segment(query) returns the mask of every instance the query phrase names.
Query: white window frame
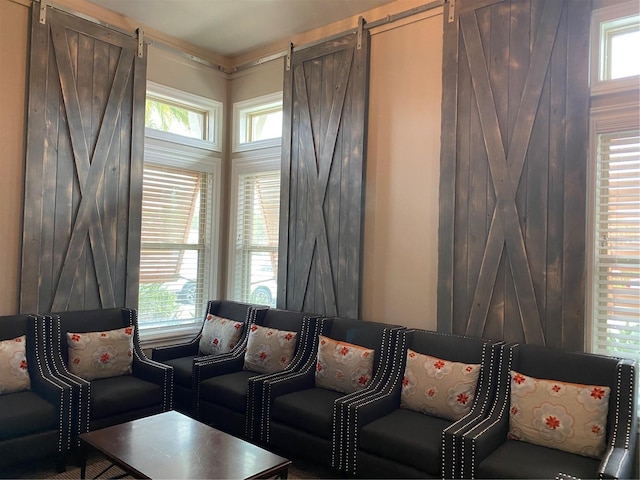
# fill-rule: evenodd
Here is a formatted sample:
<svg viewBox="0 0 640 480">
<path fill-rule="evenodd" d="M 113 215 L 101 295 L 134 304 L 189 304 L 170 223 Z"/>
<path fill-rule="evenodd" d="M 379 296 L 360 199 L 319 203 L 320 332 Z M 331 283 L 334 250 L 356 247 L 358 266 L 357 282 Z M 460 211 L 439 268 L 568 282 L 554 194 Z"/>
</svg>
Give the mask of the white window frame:
<svg viewBox="0 0 640 480">
<path fill-rule="evenodd" d="M 197 95 L 179 90 L 163 85 L 149 81 L 147 84 L 147 94 L 152 97 L 193 108 L 205 112 L 208 118 L 207 121 L 206 139 L 199 139 L 184 136 L 147 127 L 145 129 L 145 137 L 151 138 L 217 152 L 222 152 L 223 118 L 223 103 Z"/>
<path fill-rule="evenodd" d="M 240 152 L 271 147 L 280 146 L 282 141 L 282 136 L 270 139 L 254 141 L 247 141 L 248 132 L 246 126 L 247 117 L 251 114 L 279 106 L 282 107 L 283 103 L 283 95 L 281 91 L 276 93 L 266 95 L 234 103 L 233 108 L 233 152 Z"/>
<path fill-rule="evenodd" d="M 595 266 L 596 250 L 596 239 L 594 234 L 596 226 L 596 215 L 598 135 L 639 129 L 640 124 L 638 94 L 640 90 L 640 76 L 634 76 L 612 80 L 600 80 L 604 61 L 601 56 L 604 49 L 602 35 L 608 31 L 601 26 L 604 23 L 639 15 L 640 5 L 633 1 L 592 11 L 591 36 L 591 65 L 590 74 L 592 107 L 590 111 L 590 117 L 587 201 L 587 251 L 586 314 L 585 343 L 587 351 L 601 353 L 596 351 L 594 338 L 596 325 L 594 315 L 596 286 L 594 280 L 597 274 Z M 637 422 L 640 426 L 640 416 Z"/>
<path fill-rule="evenodd" d="M 210 180 L 209 185 L 212 192 L 209 196 L 210 206 L 209 212 L 211 216 L 208 247 L 209 252 L 205 284 L 209 290 L 203 293 L 213 299 L 218 288 L 219 242 L 220 207 L 221 201 L 221 158 L 210 151 L 193 147 L 188 145 L 179 145 L 170 141 L 162 140 L 148 135 L 145 139 L 145 164 L 149 164 L 194 170 L 210 174 Z M 158 346 L 186 341 L 194 337 L 200 329 L 203 319 L 196 319 L 193 324 L 186 325 L 146 328 L 140 325 L 140 337 L 143 348 L 152 348 Z"/>
<path fill-rule="evenodd" d="M 248 157 L 233 158 L 232 163 L 231 175 L 230 220 L 229 237 L 227 287 L 227 298 L 234 298 L 234 281 L 236 273 L 236 256 L 238 205 L 239 181 L 241 175 L 281 171 L 280 149 L 273 149 L 272 151 L 259 155 L 252 155 Z"/>
<path fill-rule="evenodd" d="M 594 263 L 596 252 L 596 244 L 594 232 L 596 228 L 596 220 L 595 216 L 597 187 L 597 167 L 598 135 L 639 129 L 640 123 L 638 115 L 640 104 L 620 106 L 609 106 L 592 109 L 590 116 L 590 158 L 588 172 L 588 198 L 587 207 L 589 212 L 587 226 L 589 234 L 587 240 L 588 261 L 587 266 L 587 277 L 590 281 L 587 290 L 587 330 L 589 351 L 594 351 L 593 339 L 594 331 L 594 322 L 593 311 L 596 303 L 595 292 L 595 286 L 592 280 L 597 274 Z"/>
<path fill-rule="evenodd" d="M 630 17 L 638 16 L 640 13 L 640 7 L 637 1 L 633 1 L 598 9 L 593 11 L 591 21 L 591 52 L 590 65 L 591 95 L 602 95 L 627 91 L 631 89 L 638 88 L 640 81 L 640 75 L 633 76 L 611 80 L 602 79 L 605 72 L 606 61 L 603 57 L 603 52 L 606 38 L 602 38 L 605 32 L 604 23 L 615 21 L 623 22 Z"/>
</svg>

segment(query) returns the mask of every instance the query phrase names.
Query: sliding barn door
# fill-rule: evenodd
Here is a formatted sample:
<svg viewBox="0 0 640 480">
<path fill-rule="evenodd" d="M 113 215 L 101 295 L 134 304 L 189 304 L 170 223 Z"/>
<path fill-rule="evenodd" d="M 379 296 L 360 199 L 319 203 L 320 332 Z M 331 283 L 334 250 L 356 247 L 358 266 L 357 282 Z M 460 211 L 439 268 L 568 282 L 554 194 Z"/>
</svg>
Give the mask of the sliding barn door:
<svg viewBox="0 0 640 480">
<path fill-rule="evenodd" d="M 446 6 L 444 65 L 438 307 L 439 330 L 578 350 L 583 347 L 585 284 L 585 219 L 588 118 L 588 50 L 590 2 L 582 0 L 459 0 Z"/>
<path fill-rule="evenodd" d="M 137 305 L 144 122 L 146 59 L 144 50 L 139 57 L 137 39 L 48 7 L 41 13 L 39 3 L 34 2 L 32 24 L 25 189 L 23 248 L 20 308 L 24 312 L 73 310 Z"/>
<path fill-rule="evenodd" d="M 366 30 L 293 53 L 285 74 L 284 97 L 284 117 L 278 288 L 278 307 L 321 314 L 359 318 L 361 278 L 361 247 L 363 232 L 365 142 L 368 91 L 369 36 Z"/>
</svg>

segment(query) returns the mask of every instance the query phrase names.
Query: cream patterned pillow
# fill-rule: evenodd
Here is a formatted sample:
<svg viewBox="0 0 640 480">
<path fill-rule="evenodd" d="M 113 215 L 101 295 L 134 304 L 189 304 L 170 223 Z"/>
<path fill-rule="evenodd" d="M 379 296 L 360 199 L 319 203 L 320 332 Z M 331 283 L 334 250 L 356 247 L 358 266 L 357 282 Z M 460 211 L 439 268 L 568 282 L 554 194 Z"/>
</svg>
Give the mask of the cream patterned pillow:
<svg viewBox="0 0 640 480">
<path fill-rule="evenodd" d="M 288 366 L 292 359 L 295 351 L 297 338 L 297 332 L 279 330 L 265 327 L 253 324 L 250 329 L 247 347 L 245 354 L 244 369 L 257 372 L 266 373 L 272 373 L 282 371 Z"/>
<path fill-rule="evenodd" d="M 26 390 L 30 390 L 31 386 L 27 365 L 26 354 L 26 336 L 25 335 L 12 339 L 0 341 L 0 394 L 14 393 Z"/>
<path fill-rule="evenodd" d="M 467 364 L 445 360 L 416 352 L 408 348 L 407 359 L 401 394 L 401 407 L 455 421 L 469 413 L 473 404 L 479 375 L 481 370 L 481 364 Z"/>
<path fill-rule="evenodd" d="M 606 445 L 606 428 L 610 388 L 605 386 L 591 386 L 530 377 L 511 370 L 511 394 L 509 438 L 524 441 L 589 457 L 602 458 Z"/>
<path fill-rule="evenodd" d="M 200 353 L 207 355 L 217 355 L 230 352 L 237 344 L 240 338 L 244 324 L 233 320 L 209 314 L 206 317 L 199 345 Z"/>
<path fill-rule="evenodd" d="M 361 346 L 335 340 L 321 335 L 319 341 L 315 379 L 316 386 L 344 393 L 351 393 L 366 388 L 372 380 L 375 351 Z"/>
<path fill-rule="evenodd" d="M 70 372 L 86 380 L 90 380 L 131 374 L 133 358 L 133 327 L 124 327 L 124 328 L 101 332 L 67 333 L 69 368 Z"/>
</svg>

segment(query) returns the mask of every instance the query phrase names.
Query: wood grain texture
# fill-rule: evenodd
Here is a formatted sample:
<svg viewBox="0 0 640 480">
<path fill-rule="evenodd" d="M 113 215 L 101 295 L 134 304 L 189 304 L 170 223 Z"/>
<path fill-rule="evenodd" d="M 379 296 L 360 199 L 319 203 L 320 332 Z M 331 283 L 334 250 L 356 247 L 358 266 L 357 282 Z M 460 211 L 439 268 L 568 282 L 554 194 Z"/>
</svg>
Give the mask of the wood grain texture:
<svg viewBox="0 0 640 480">
<path fill-rule="evenodd" d="M 365 158 L 364 153 L 367 108 L 369 43 L 366 31 L 362 48 L 358 51 L 353 34 L 293 53 L 290 70 L 285 72 L 284 113 L 279 257 L 278 304 L 280 308 L 357 318 L 360 312 L 362 218 L 364 206 L 363 179 Z"/>
<path fill-rule="evenodd" d="M 588 52 L 583 31 L 588 32 L 589 2 L 518 0 L 498 2 L 456 1 L 456 21 L 450 24 L 445 16 L 445 31 L 444 80 L 441 187 L 440 254 L 441 263 L 439 270 L 438 328 L 443 331 L 569 348 L 582 347 L 584 288 L 572 289 L 569 301 L 566 294 L 568 277 L 580 285 L 584 269 L 584 174 L 586 170 L 587 116 L 588 97 L 586 68 Z M 566 97 L 563 86 L 576 83 L 575 93 Z M 573 145 L 570 151 L 562 142 L 569 134 Z M 568 214 L 567 199 L 571 199 L 572 215 Z M 581 112 L 582 118 L 571 117 L 571 112 Z M 576 333 L 569 340 L 566 331 Z"/>
<path fill-rule="evenodd" d="M 35 13 L 32 22 L 32 66 L 29 89 L 28 137 L 25 207 L 25 233 L 23 241 L 23 273 L 20 311 L 55 311 L 126 306 L 125 290 L 138 290 L 137 279 L 139 244 L 140 228 L 133 205 L 141 201 L 130 202 L 141 190 L 142 151 L 144 112 L 146 62 L 136 57 L 136 39 L 49 7 L 46 24 L 40 24 Z M 43 116 L 39 110 L 40 104 L 47 105 Z M 39 191 L 40 200 L 31 195 Z M 131 297 L 137 304 L 137 292 Z"/>
</svg>

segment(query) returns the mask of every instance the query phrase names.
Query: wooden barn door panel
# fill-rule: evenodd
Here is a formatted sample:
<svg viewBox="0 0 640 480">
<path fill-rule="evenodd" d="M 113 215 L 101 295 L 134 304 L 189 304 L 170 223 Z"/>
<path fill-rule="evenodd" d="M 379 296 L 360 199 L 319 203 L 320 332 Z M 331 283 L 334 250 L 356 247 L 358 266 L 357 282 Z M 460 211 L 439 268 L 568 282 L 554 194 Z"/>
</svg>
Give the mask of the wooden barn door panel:
<svg viewBox="0 0 640 480">
<path fill-rule="evenodd" d="M 355 33 L 292 54 L 290 69 L 285 72 L 283 156 L 278 289 L 278 307 L 355 318 L 359 315 L 364 172 L 364 150 L 368 80 L 369 32 L 363 32 L 360 47 Z"/>
<path fill-rule="evenodd" d="M 137 39 L 48 7 L 42 24 L 38 4 L 33 5 L 28 132 L 25 184 L 25 205 L 21 297 L 21 311 L 55 311 L 137 305 L 143 134 L 146 62 L 137 55 Z"/>
<path fill-rule="evenodd" d="M 440 239 L 439 329 L 456 333 L 581 349 L 584 306 L 584 233 L 588 92 L 588 54 L 589 2 L 545 0 L 482 1 L 461 0 L 456 2 L 451 23 L 445 14 L 444 83 Z"/>
</svg>

